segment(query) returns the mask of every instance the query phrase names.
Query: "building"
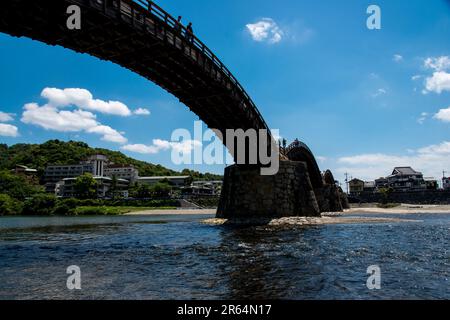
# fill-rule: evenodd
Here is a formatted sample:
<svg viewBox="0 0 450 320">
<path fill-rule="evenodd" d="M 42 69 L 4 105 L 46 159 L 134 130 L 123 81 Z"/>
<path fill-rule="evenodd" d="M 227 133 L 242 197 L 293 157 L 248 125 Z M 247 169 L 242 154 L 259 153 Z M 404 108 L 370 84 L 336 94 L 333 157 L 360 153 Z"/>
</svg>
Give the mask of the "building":
<svg viewBox="0 0 450 320">
<path fill-rule="evenodd" d="M 201 186 L 196 186 L 192 185 L 190 186 L 186 186 L 181 188 L 181 192 L 182 196 L 212 196 L 216 195 L 214 189 L 212 188 Z"/>
<path fill-rule="evenodd" d="M 78 164 L 62 165 L 55 165 L 47 166 L 45 170 L 43 179 L 45 184 L 46 191 L 62 197 L 69 197 L 74 196 L 73 184 L 76 178 L 86 173 L 90 173 L 98 183 L 98 193 L 99 197 L 108 197 L 108 193 L 113 176 L 117 177 L 119 192 L 128 196 L 128 192 L 121 189 L 128 188 L 129 183 L 136 181 L 138 177 L 138 172 L 134 167 L 130 166 L 115 165 L 110 163 L 107 157 L 103 155 L 93 155 Z"/>
<path fill-rule="evenodd" d="M 424 177 L 424 180 L 426 185 L 426 189 L 429 190 L 437 190 L 438 188 L 438 180 L 433 177 Z"/>
<path fill-rule="evenodd" d="M 116 178 L 128 180 L 131 184 L 137 181 L 139 177 L 139 171 L 133 166 L 127 166 L 111 164 L 104 168 L 104 175 L 108 177 L 112 177 L 115 176 Z"/>
<path fill-rule="evenodd" d="M 168 181 L 169 184 L 175 187 L 181 188 L 182 187 L 189 185 L 191 178 L 190 176 L 155 176 L 153 177 L 138 177 L 137 182 L 140 184 L 145 184 L 151 186 L 158 183 L 159 182 L 164 181 Z"/>
<path fill-rule="evenodd" d="M 416 171 L 410 167 L 395 167 L 391 175 L 386 178 L 388 182 L 389 187 L 393 188 L 396 191 L 407 191 L 422 190 L 426 189 L 426 184 L 422 173 Z"/>
<path fill-rule="evenodd" d="M 37 170 L 36 169 L 32 169 L 26 166 L 22 165 L 16 165 L 15 169 L 13 169 L 16 174 L 21 174 L 33 176 L 37 174 Z"/>
<path fill-rule="evenodd" d="M 366 192 L 375 192 L 376 188 L 376 184 L 375 181 L 365 181 L 364 184 L 363 191 Z"/>
<path fill-rule="evenodd" d="M 349 188 L 349 193 L 352 195 L 357 195 L 364 191 L 364 181 L 360 180 L 361 179 L 354 178 L 348 182 Z"/>
<path fill-rule="evenodd" d="M 75 178 L 84 174 L 89 173 L 94 174 L 94 168 L 92 164 L 75 164 L 73 165 L 55 165 L 47 166 L 45 170 L 43 178 L 45 185 L 46 192 L 50 192 L 51 193 L 55 192 L 56 184 L 64 179 L 69 178 Z"/>
<path fill-rule="evenodd" d="M 443 177 L 442 181 L 442 185 L 444 190 L 450 190 L 450 177 Z"/>
<path fill-rule="evenodd" d="M 223 183 L 223 181 L 218 180 L 216 181 L 195 181 L 189 186 L 183 187 L 182 190 L 182 195 L 186 196 L 193 195 L 203 195 L 216 196 L 220 195 Z"/>
<path fill-rule="evenodd" d="M 105 166 L 107 166 L 109 161 L 107 157 L 103 155 L 94 155 L 89 157 L 86 161 L 82 162 L 82 164 L 91 165 L 92 167 L 92 172 L 93 176 L 103 177 L 105 174 L 104 175 Z"/>
<path fill-rule="evenodd" d="M 378 190 L 383 188 L 387 188 L 389 187 L 388 182 L 389 181 L 385 178 L 383 177 L 379 177 L 381 178 L 375 180 L 375 188 Z"/>
<path fill-rule="evenodd" d="M 69 198 L 74 197 L 78 197 L 75 188 L 75 184 L 76 178 L 65 178 L 56 184 L 55 192 L 58 197 Z M 113 179 L 109 177 L 101 177 L 97 176 L 93 177 L 97 183 L 97 198 L 109 198 L 113 195 L 110 193 L 112 181 Z M 125 179 L 116 179 L 116 195 L 126 198 L 128 198 L 128 193 L 129 181 Z"/>
</svg>

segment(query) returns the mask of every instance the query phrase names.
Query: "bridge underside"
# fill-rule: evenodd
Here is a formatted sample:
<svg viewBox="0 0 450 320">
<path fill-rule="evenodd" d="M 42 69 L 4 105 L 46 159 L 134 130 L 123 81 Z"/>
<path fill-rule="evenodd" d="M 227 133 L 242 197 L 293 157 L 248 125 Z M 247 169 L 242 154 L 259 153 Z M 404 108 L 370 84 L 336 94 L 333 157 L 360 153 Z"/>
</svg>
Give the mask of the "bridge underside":
<svg viewBox="0 0 450 320">
<path fill-rule="evenodd" d="M 205 47 L 200 47 L 186 40 L 185 36 L 162 19 L 131 0 L 41 0 L 37 1 L 17 0 L 2 1 L 0 13 L 0 32 L 19 37 L 26 37 L 52 45 L 57 45 L 113 62 L 134 72 L 155 83 L 175 96 L 211 128 L 223 132 L 227 129 L 268 129 L 255 105 L 237 81 L 214 55 Z M 66 25 L 69 14 L 66 13 L 68 6 L 75 4 L 81 7 L 81 30 L 69 30 Z M 34 56 L 30 51 L 30 60 Z"/>
</svg>

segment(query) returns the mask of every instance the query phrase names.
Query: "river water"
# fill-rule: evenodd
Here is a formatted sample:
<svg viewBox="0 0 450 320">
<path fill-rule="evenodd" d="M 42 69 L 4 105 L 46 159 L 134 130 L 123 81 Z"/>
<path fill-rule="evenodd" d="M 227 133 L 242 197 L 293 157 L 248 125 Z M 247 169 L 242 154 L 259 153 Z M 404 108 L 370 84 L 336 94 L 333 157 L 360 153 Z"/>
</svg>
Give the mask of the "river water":
<svg viewBox="0 0 450 320">
<path fill-rule="evenodd" d="M 450 214 L 410 214 L 407 218 L 422 221 L 369 224 L 343 224 L 287 228 L 211 226 L 200 222 L 209 216 L 163 215 L 159 216 L 73 217 L 52 218 L 44 217 L 0 217 L 0 299 L 392 299 L 450 299 Z M 81 290 L 68 290 L 66 268 L 71 265 L 78 265 L 81 271 Z M 381 270 L 381 290 L 367 289 L 367 267 L 377 264 Z"/>
</svg>

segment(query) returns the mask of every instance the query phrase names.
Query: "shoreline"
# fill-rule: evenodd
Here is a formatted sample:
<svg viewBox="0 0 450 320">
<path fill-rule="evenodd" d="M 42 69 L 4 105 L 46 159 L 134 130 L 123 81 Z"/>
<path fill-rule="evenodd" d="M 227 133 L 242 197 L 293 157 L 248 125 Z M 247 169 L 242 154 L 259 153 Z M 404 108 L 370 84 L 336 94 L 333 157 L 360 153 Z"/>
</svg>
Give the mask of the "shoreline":
<svg viewBox="0 0 450 320">
<path fill-rule="evenodd" d="M 391 208 L 379 208 L 374 204 L 367 204 L 360 207 L 355 206 L 349 209 L 345 209 L 343 212 L 323 213 L 323 217 L 352 215 L 357 214 L 406 214 L 450 214 L 450 205 L 418 205 L 402 204 L 397 207 Z M 124 215 L 212 215 L 216 213 L 216 209 L 175 209 L 177 210 L 169 209 L 154 209 L 150 210 L 135 211 L 123 214 Z"/>
<path fill-rule="evenodd" d="M 125 216 L 136 216 L 138 215 L 143 216 L 148 215 L 146 216 L 157 215 L 209 215 L 216 214 L 216 209 L 174 209 L 176 210 L 170 209 L 155 209 L 153 210 L 148 210 L 136 211 L 123 214 Z"/>
<path fill-rule="evenodd" d="M 450 205 L 423 205 L 401 204 L 397 207 L 389 208 L 380 208 L 376 207 L 376 204 L 365 204 L 360 207 L 358 206 L 353 206 L 352 208 L 344 210 L 345 211 L 340 214 L 344 215 L 351 214 L 359 214 L 357 213 L 366 214 L 422 214 L 450 214 Z"/>
<path fill-rule="evenodd" d="M 422 220 L 406 218 L 407 214 L 450 214 L 450 205 L 416 205 L 402 204 L 397 207 L 391 208 L 379 208 L 374 204 L 367 204 L 367 205 L 344 210 L 344 212 L 339 212 L 323 213 L 321 217 L 287 217 L 271 219 L 246 218 L 227 220 L 229 219 L 206 218 L 201 222 L 208 225 L 262 225 L 278 227 L 287 226 L 307 226 L 341 224 L 396 223 L 402 222 L 409 223 L 420 223 Z M 180 209 L 178 210 L 147 210 L 128 213 L 124 215 L 146 216 L 155 215 L 215 215 L 217 209 Z M 400 214 L 405 215 L 405 218 L 389 217 L 377 217 L 377 215 L 385 215 L 387 214 L 398 215 Z M 373 214 L 373 217 L 361 216 L 357 214 Z"/>
</svg>

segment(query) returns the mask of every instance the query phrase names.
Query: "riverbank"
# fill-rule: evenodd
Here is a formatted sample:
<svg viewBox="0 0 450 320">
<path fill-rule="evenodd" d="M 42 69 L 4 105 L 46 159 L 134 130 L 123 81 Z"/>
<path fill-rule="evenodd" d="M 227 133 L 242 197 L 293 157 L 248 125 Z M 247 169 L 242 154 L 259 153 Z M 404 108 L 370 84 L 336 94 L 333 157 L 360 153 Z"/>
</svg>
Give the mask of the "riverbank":
<svg viewBox="0 0 450 320">
<path fill-rule="evenodd" d="M 160 215 L 212 215 L 216 214 L 216 209 L 179 209 L 175 210 L 159 209 L 153 209 L 149 210 L 143 210 L 130 212 L 123 214 L 126 215 Z"/>
<path fill-rule="evenodd" d="M 361 213 L 368 214 L 366 213 L 383 214 L 414 214 L 421 213 L 446 214 L 450 214 L 450 205 L 423 205 L 401 204 L 397 207 L 389 208 L 381 208 L 377 207 L 377 204 L 373 204 L 368 204 L 354 205 L 349 209 L 345 210 L 343 214 L 356 214 Z"/>
<path fill-rule="evenodd" d="M 377 207 L 377 204 L 363 204 L 361 205 L 354 205 L 352 208 L 344 210 L 344 212 L 328 213 L 323 214 L 324 217 L 338 216 L 373 213 L 376 214 L 406 214 L 429 213 L 435 213 L 450 214 L 450 205 L 420 205 L 400 204 L 399 206 L 391 208 L 381 208 Z M 170 210 L 154 208 L 156 209 L 146 209 L 140 210 L 138 209 L 132 212 L 126 213 L 124 215 L 147 215 L 170 214 L 195 214 L 197 215 L 201 214 L 210 215 L 216 213 L 216 209 L 184 209 Z"/>
</svg>

